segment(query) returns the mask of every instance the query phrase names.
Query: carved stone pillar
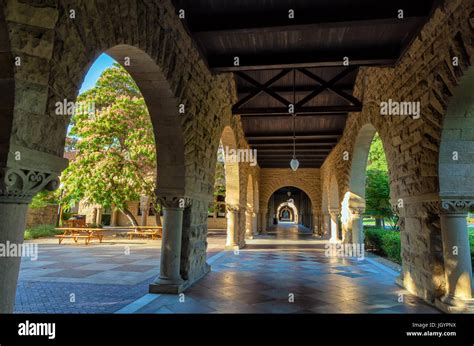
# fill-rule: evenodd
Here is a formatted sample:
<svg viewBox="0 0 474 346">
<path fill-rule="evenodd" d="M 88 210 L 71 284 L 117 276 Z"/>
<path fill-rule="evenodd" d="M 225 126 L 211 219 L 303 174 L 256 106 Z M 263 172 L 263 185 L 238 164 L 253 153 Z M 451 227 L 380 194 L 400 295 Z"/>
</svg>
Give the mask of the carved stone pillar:
<svg viewBox="0 0 474 346">
<path fill-rule="evenodd" d="M 363 219 L 363 214 L 365 210 L 365 208 L 359 207 L 350 207 L 351 214 L 352 238 L 352 243 L 354 244 L 358 244 L 363 245 L 364 243 Z"/>
<path fill-rule="evenodd" d="M 329 213 L 330 212 L 324 212 L 322 215 L 322 230 L 323 234 L 322 235 L 324 239 L 331 239 L 331 229 L 330 227 L 331 217 Z"/>
<path fill-rule="evenodd" d="M 330 219 L 330 242 L 336 242 L 339 240 L 338 237 L 338 229 L 339 225 L 338 220 L 340 213 L 339 209 L 329 209 Z"/>
<path fill-rule="evenodd" d="M 41 156 L 41 153 L 34 152 L 33 156 L 28 159 L 28 155 L 23 155 L 24 160 L 18 162 L 16 168 L 0 168 L 0 245 L 11 248 L 16 246 L 17 250 L 23 244 L 28 205 L 31 201 L 33 196 L 41 190 L 46 190 L 53 191 L 59 187 L 58 172 L 45 171 L 27 169 L 24 165 L 25 161 L 35 166 L 40 167 L 45 166 L 45 162 L 36 162 L 35 160 L 46 160 L 54 156 L 51 155 Z M 17 283 L 21 260 L 21 256 L 0 256 L 0 313 L 12 313 L 14 308 Z M 66 165 L 58 158 L 59 164 L 58 171 L 62 170 Z M 28 154 L 33 151 L 25 149 L 22 153 Z"/>
<path fill-rule="evenodd" d="M 261 230 L 260 228 L 261 233 L 265 234 L 267 229 L 268 220 L 267 216 L 268 210 L 264 209 L 263 208 L 260 212 L 261 220 L 260 224 L 261 228 Z"/>
<path fill-rule="evenodd" d="M 190 200 L 182 197 L 158 197 L 163 209 L 163 230 L 161 250 L 160 269 L 160 274 L 154 283 L 150 284 L 149 289 L 149 293 L 181 293 L 185 288 L 185 283 L 181 277 L 180 272 L 181 246 L 182 237 L 183 215 L 185 207 L 189 206 Z"/>
<path fill-rule="evenodd" d="M 141 226 L 146 226 L 147 224 L 147 219 L 149 212 L 150 204 L 149 197 L 147 196 L 141 196 L 140 199 L 139 206 L 141 214 L 140 223 Z"/>
<path fill-rule="evenodd" d="M 225 248 L 234 250 L 239 247 L 238 233 L 239 225 L 239 212 L 240 208 L 238 205 L 234 205 L 226 204 L 227 216 L 227 237 L 226 244 Z"/>
<path fill-rule="evenodd" d="M 467 224 L 467 218 L 469 210 L 474 206 L 474 199 L 470 200 L 458 199 L 450 199 L 448 200 L 442 200 L 440 220 L 443 245 L 444 263 L 446 279 L 446 293 L 441 302 L 452 307 L 445 309 L 451 312 L 455 312 L 462 311 L 467 304 L 474 308 L 472 290 L 472 270 L 471 257 Z"/>
<path fill-rule="evenodd" d="M 258 235 L 258 213 L 254 212 L 253 212 L 251 216 L 252 218 L 252 235 L 254 236 Z"/>
<path fill-rule="evenodd" d="M 245 237 L 248 239 L 253 239 L 253 216 L 253 209 L 249 208 L 245 210 Z"/>
</svg>

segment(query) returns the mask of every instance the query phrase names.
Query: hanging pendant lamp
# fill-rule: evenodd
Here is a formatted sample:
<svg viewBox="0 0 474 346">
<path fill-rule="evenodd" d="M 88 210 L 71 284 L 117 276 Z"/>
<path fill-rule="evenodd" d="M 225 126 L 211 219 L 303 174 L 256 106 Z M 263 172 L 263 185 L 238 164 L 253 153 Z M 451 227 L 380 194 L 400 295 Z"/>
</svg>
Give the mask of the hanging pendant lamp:
<svg viewBox="0 0 474 346">
<path fill-rule="evenodd" d="M 296 115 L 295 111 L 296 103 L 296 98 L 295 83 L 296 85 L 295 76 L 295 69 L 293 69 L 293 111 L 292 116 L 293 124 L 293 156 L 291 161 L 290 162 L 290 166 L 293 171 L 297 170 L 299 166 L 299 162 L 296 158 L 296 149 L 295 151 L 296 144 L 295 125 Z"/>
</svg>

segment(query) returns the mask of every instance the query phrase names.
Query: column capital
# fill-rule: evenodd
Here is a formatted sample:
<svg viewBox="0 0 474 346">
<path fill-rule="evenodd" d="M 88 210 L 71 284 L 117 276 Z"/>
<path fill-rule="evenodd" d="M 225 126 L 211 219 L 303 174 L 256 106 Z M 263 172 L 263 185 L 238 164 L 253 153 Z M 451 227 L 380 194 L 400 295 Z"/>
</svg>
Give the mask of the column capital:
<svg viewBox="0 0 474 346">
<path fill-rule="evenodd" d="M 474 199 L 461 199 L 463 198 L 457 199 L 451 198 L 449 199 L 442 199 L 441 202 L 441 213 L 444 214 L 467 214 L 474 206 Z"/>
<path fill-rule="evenodd" d="M 240 207 L 239 205 L 235 204 L 226 204 L 226 210 L 229 212 L 239 212 L 241 208 Z"/>
<path fill-rule="evenodd" d="M 363 207 L 349 207 L 349 209 L 352 215 L 356 215 L 359 216 L 363 214 L 365 212 L 365 208 Z"/>
<path fill-rule="evenodd" d="M 330 215 L 336 217 L 340 215 L 340 210 L 337 208 L 329 208 L 328 210 Z"/>
<path fill-rule="evenodd" d="M 59 173 L 49 172 L 23 168 L 12 168 L 4 167 L 0 169 L 0 202 L 6 203 L 29 204 L 34 196 L 39 192 L 43 190 L 54 191 L 60 186 L 59 177 Z"/>
<path fill-rule="evenodd" d="M 163 207 L 169 209 L 183 209 L 190 206 L 192 202 L 191 198 L 182 196 L 158 196 L 157 199 L 161 205 Z"/>
</svg>

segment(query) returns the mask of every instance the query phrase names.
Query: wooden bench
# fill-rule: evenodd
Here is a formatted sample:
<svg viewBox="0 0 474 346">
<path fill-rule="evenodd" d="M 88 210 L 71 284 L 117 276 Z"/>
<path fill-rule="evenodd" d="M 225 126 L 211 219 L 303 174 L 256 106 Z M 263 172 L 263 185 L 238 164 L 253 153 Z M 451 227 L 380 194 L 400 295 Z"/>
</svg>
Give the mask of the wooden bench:
<svg viewBox="0 0 474 346">
<path fill-rule="evenodd" d="M 157 230 L 159 229 L 155 230 L 139 230 L 126 232 L 126 233 L 129 237 L 130 240 L 132 240 L 134 236 L 141 236 L 146 237 L 151 236 L 151 240 L 155 240 L 161 237 L 161 230 Z"/>
<path fill-rule="evenodd" d="M 98 238 L 100 243 L 102 243 L 103 237 L 101 233 L 104 229 L 93 228 L 87 228 L 65 227 L 60 228 L 55 228 L 64 232 L 64 234 L 54 236 L 58 239 L 60 245 L 64 239 L 68 238 L 73 239 L 76 244 L 80 238 L 85 240 L 85 245 L 88 245 L 93 238 Z"/>
<path fill-rule="evenodd" d="M 85 245 L 88 245 L 90 241 L 91 237 L 88 235 L 67 235 L 61 234 L 63 235 L 57 235 L 54 237 L 58 238 L 59 242 L 59 245 L 61 245 L 62 241 L 66 238 L 71 238 L 73 239 L 75 243 L 77 243 L 79 238 L 83 238 L 85 241 Z"/>
</svg>

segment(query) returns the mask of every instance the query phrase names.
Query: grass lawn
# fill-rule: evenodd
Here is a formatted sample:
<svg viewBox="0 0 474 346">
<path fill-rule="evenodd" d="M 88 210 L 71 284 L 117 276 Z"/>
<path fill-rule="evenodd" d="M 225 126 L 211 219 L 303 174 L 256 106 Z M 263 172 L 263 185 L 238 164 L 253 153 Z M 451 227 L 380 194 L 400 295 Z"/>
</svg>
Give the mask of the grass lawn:
<svg viewBox="0 0 474 346">
<path fill-rule="evenodd" d="M 52 237 L 55 235 L 61 234 L 63 232 L 61 231 L 56 230 L 54 225 L 41 225 L 25 230 L 24 239 L 27 240 L 35 239 L 45 237 Z"/>
</svg>

